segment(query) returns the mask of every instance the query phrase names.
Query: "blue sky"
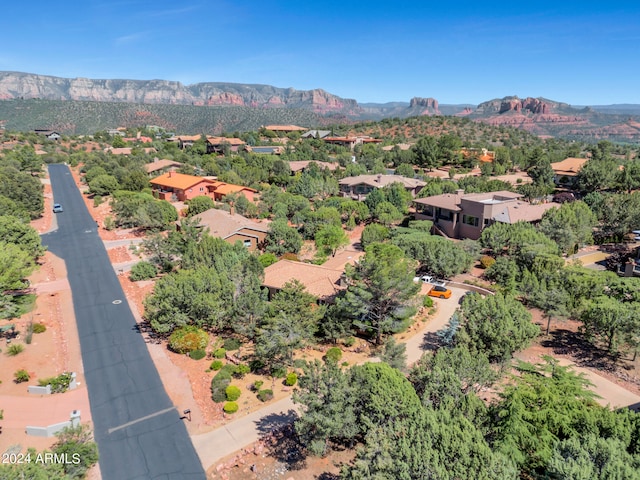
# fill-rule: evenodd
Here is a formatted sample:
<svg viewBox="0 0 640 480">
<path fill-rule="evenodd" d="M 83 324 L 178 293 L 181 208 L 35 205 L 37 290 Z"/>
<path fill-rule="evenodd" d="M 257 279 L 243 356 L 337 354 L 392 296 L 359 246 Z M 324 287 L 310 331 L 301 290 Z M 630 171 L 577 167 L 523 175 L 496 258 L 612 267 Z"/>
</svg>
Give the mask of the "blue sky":
<svg viewBox="0 0 640 480">
<path fill-rule="evenodd" d="M 640 2 L 621 0 L 616 2 L 566 1 L 491 2 L 443 1 L 438 2 L 397 0 L 393 2 L 328 0 L 322 2 L 198 0 L 180 2 L 161 0 L 88 0 L 9 2 L 3 5 L 0 26 L 0 69 L 65 77 L 148 79 L 167 79 L 189 84 L 208 81 L 264 84 L 300 90 L 320 88 L 334 94 L 364 102 L 408 101 L 413 97 L 432 97 L 445 104 L 477 103 L 510 95 L 541 97 L 577 105 L 640 103 Z"/>
</svg>

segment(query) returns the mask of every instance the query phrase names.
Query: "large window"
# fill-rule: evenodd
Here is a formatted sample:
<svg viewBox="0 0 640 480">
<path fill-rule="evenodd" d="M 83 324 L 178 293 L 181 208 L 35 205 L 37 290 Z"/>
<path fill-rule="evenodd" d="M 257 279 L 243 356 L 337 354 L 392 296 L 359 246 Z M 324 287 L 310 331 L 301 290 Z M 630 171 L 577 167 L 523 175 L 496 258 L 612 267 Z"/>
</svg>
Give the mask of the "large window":
<svg viewBox="0 0 640 480">
<path fill-rule="evenodd" d="M 471 226 L 478 227 L 479 223 L 479 218 L 477 217 L 472 216 L 468 215 L 463 215 L 463 223 Z"/>
</svg>

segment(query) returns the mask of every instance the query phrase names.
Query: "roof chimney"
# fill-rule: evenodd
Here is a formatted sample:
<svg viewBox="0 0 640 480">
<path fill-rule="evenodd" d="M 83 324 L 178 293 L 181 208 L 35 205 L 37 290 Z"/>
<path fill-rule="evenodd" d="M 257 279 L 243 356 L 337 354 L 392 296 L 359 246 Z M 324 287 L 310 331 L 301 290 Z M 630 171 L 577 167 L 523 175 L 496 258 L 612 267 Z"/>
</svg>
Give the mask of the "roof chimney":
<svg viewBox="0 0 640 480">
<path fill-rule="evenodd" d="M 381 183 L 382 175 L 380 174 L 378 174 L 376 180 L 377 183 Z"/>
<path fill-rule="evenodd" d="M 456 195 L 460 197 L 464 194 L 464 189 L 457 189 L 456 191 Z"/>
<path fill-rule="evenodd" d="M 173 171 L 170 170 L 168 173 L 168 178 L 171 178 L 173 174 Z"/>
</svg>

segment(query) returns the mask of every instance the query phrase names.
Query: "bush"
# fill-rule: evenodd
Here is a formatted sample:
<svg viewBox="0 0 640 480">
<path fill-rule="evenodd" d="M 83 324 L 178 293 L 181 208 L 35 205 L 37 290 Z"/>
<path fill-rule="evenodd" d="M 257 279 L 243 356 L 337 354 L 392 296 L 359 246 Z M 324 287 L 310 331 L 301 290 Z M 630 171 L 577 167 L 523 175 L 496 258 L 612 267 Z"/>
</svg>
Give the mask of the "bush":
<svg viewBox="0 0 640 480">
<path fill-rule="evenodd" d="M 219 359 L 225 358 L 226 353 L 226 349 L 224 348 L 217 348 L 213 353 L 213 357 Z"/>
<path fill-rule="evenodd" d="M 232 414 L 238 411 L 239 407 L 237 403 L 234 401 L 230 401 L 226 403 L 225 404 L 223 408 L 224 412 L 228 414 Z"/>
<path fill-rule="evenodd" d="M 51 393 L 62 393 L 68 390 L 72 379 L 72 376 L 70 372 L 64 372 L 56 377 L 52 377 L 38 380 L 39 386 L 44 386 L 51 385 Z"/>
<path fill-rule="evenodd" d="M 209 336 L 207 332 L 193 325 L 188 325 L 176 329 L 171 335 L 169 339 L 169 348 L 175 352 L 183 354 L 200 349 L 205 349 L 209 341 Z"/>
<path fill-rule="evenodd" d="M 220 360 L 215 360 L 211 363 L 210 368 L 210 370 L 218 371 L 219 370 L 223 367 L 223 362 Z"/>
<path fill-rule="evenodd" d="M 115 229 L 116 227 L 115 221 L 113 217 L 109 216 L 106 216 L 104 222 L 104 227 L 107 231 L 111 231 Z"/>
<path fill-rule="evenodd" d="M 423 299 L 423 306 L 427 308 L 429 308 L 433 307 L 433 300 L 430 296 L 426 295 L 425 295 Z"/>
<path fill-rule="evenodd" d="M 486 255 L 485 255 L 481 257 L 480 262 L 482 268 L 486 269 L 492 266 L 496 261 L 493 257 Z"/>
<path fill-rule="evenodd" d="M 274 254 L 269 252 L 263 254 L 258 257 L 259 262 L 262 264 L 263 268 L 265 268 L 277 262 L 278 260 L 277 256 Z"/>
<path fill-rule="evenodd" d="M 236 370 L 236 366 L 232 364 L 225 364 L 213 378 L 211 384 L 212 400 L 217 403 L 226 401 L 226 388 L 230 385 L 232 377 Z"/>
<path fill-rule="evenodd" d="M 293 372 L 290 373 L 286 375 L 285 384 L 287 386 L 293 386 L 297 383 L 298 377 L 297 379 L 297 374 Z"/>
<path fill-rule="evenodd" d="M 206 355 L 206 353 L 204 349 L 199 349 L 189 352 L 189 356 L 193 359 L 195 360 L 199 360 L 203 359 Z"/>
<path fill-rule="evenodd" d="M 10 356 L 15 356 L 24 351 L 24 345 L 20 344 L 11 344 L 7 349 L 7 354 Z"/>
<path fill-rule="evenodd" d="M 275 367 L 271 369 L 271 373 L 272 377 L 277 378 L 283 378 L 286 376 L 287 372 L 285 368 L 281 367 Z"/>
<path fill-rule="evenodd" d="M 355 337 L 352 336 L 347 338 L 343 342 L 346 347 L 351 347 L 355 344 L 356 340 Z"/>
<path fill-rule="evenodd" d="M 33 333 L 38 334 L 43 333 L 46 331 L 46 327 L 44 324 L 40 323 L 36 323 L 34 324 L 33 325 Z"/>
<path fill-rule="evenodd" d="M 249 362 L 249 366 L 251 370 L 251 372 L 257 372 L 263 369 L 265 366 L 264 362 L 258 359 L 255 359 Z"/>
<path fill-rule="evenodd" d="M 342 357 L 343 352 L 342 351 L 339 347 L 332 347 L 327 350 L 327 351 L 325 355 L 325 361 L 334 363 L 338 363 Z"/>
<path fill-rule="evenodd" d="M 251 389 L 254 391 L 259 391 L 262 386 L 264 383 L 265 382 L 261 380 L 257 380 L 252 384 Z"/>
<path fill-rule="evenodd" d="M 15 383 L 21 383 L 29 381 L 30 377 L 30 375 L 26 370 L 22 369 L 20 369 L 14 373 L 14 379 Z"/>
<path fill-rule="evenodd" d="M 241 396 L 241 392 L 240 388 L 234 385 L 229 385 L 225 390 L 226 398 L 228 401 L 233 402 L 235 401 Z"/>
<path fill-rule="evenodd" d="M 273 399 L 273 391 L 269 389 L 263 389 L 265 390 L 260 390 L 257 395 L 257 397 L 260 401 L 265 402 L 269 401 L 269 400 Z"/>
<path fill-rule="evenodd" d="M 227 351 L 234 351 L 239 349 L 242 344 L 242 343 L 239 339 L 235 338 L 226 338 L 223 343 L 223 348 Z"/>
<path fill-rule="evenodd" d="M 157 276 L 157 270 L 156 266 L 149 262 L 143 260 L 134 265 L 131 270 L 130 275 L 130 280 L 135 281 L 147 280 Z"/>
<path fill-rule="evenodd" d="M 246 374 L 250 373 L 251 370 L 249 366 L 245 364 L 240 364 L 236 366 L 236 370 L 234 374 L 235 378 L 243 378 Z"/>
<path fill-rule="evenodd" d="M 102 196 L 99 195 L 95 195 L 93 199 L 94 208 L 95 207 L 97 207 L 102 204 L 103 200 Z"/>
</svg>

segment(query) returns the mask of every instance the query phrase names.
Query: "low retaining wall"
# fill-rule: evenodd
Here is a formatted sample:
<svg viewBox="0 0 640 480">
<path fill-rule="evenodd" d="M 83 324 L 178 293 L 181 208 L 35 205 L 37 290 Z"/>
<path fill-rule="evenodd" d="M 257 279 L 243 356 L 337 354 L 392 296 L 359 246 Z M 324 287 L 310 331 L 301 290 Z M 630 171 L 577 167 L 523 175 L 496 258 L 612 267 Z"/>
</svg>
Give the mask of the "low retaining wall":
<svg viewBox="0 0 640 480">
<path fill-rule="evenodd" d="M 28 386 L 28 393 L 32 394 L 45 395 L 51 395 L 51 385 L 47 385 L 45 386 Z M 73 390 L 77 388 L 77 376 L 76 372 L 71 372 L 71 379 L 68 390 Z"/>
<path fill-rule="evenodd" d="M 80 411 L 78 410 L 71 411 L 70 420 L 65 421 L 54 424 L 44 427 L 30 426 L 26 426 L 26 434 L 39 437 L 50 437 L 54 436 L 65 428 L 68 427 L 77 427 L 80 423 Z"/>
</svg>

